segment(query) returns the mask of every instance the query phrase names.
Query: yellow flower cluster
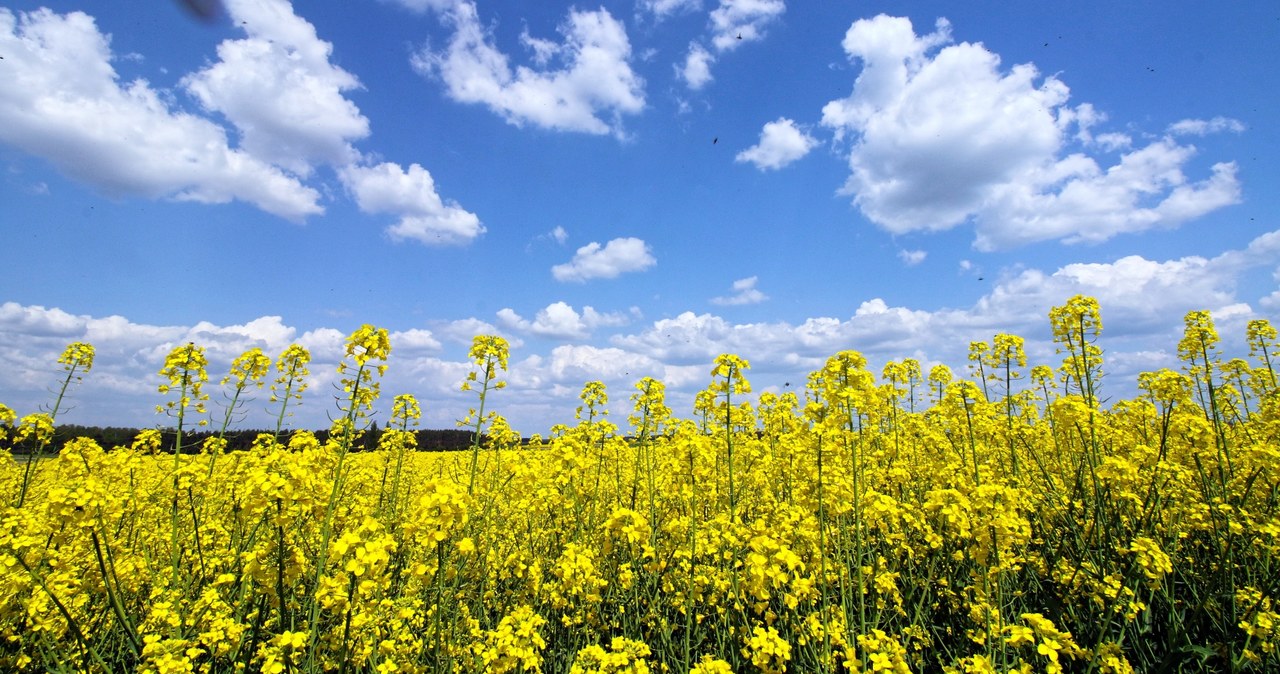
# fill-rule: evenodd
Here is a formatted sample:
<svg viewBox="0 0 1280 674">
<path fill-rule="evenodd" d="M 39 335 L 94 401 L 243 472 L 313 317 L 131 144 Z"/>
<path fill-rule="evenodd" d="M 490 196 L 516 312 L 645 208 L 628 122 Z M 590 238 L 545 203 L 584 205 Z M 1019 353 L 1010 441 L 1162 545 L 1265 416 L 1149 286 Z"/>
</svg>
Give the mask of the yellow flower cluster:
<svg viewBox="0 0 1280 674">
<path fill-rule="evenodd" d="M 547 645 L 539 630 L 547 622 L 528 605 L 521 605 L 510 614 L 502 618 L 496 629 L 477 634 L 478 639 L 472 649 L 479 659 L 479 668 L 486 672 L 501 674 L 508 672 L 541 672 L 542 654 Z"/>
<path fill-rule="evenodd" d="M 651 653 L 649 647 L 643 642 L 628 639 L 624 637 L 614 637 L 611 642 L 609 651 L 594 643 L 578 651 L 577 655 L 570 670 L 570 674 L 650 674 L 647 658 Z"/>
<path fill-rule="evenodd" d="M 826 360 L 800 392 L 750 394 L 746 360 L 728 353 L 717 359 L 688 419 L 669 409 L 661 381 L 641 378 L 631 398 L 630 436 L 608 423 L 608 393 L 599 381 L 584 386 L 579 417 L 528 446 L 492 408 L 509 353 L 505 341 L 484 335 L 472 344 L 478 406 L 467 424 L 476 434 L 470 452 L 420 452 L 412 434 L 422 411 L 413 395 L 394 396 L 388 424 L 370 446 L 360 441 L 390 346 L 385 332 L 365 325 L 349 337 L 339 418 L 329 434 L 264 432 L 248 451 L 231 451 L 215 436 L 200 452 L 157 456 L 173 434 L 147 429 L 128 447 L 104 448 L 88 438 L 55 443 L 53 412 L 22 417 L 0 405 L 0 647 L 0 670 L 238 674 L 338 671 L 422 674 L 476 672 L 970 672 L 1149 671 L 1194 657 L 1208 671 L 1268 672 L 1280 669 L 1280 621 L 1273 563 L 1280 553 L 1280 396 L 1271 362 L 1277 334 L 1265 320 L 1248 324 L 1249 357 L 1224 362 L 1209 315 L 1188 316 L 1179 366 L 1139 375 L 1139 398 L 1112 401 L 1102 389 L 1101 313 L 1090 298 L 1074 298 L 1050 316 L 1062 365 L 1028 364 L 1022 339 L 1001 333 L 975 344 L 967 371 L 902 359 L 873 374 L 862 354 L 846 350 Z M 199 409 L 204 352 L 192 344 L 175 348 L 162 371 L 173 417 Z M 309 353 L 290 346 L 277 363 L 280 422 L 304 388 Z M 235 363 L 225 383 L 243 388 L 266 378 L 266 356 L 251 351 Z M 82 373 L 92 356 L 81 347 L 67 358 Z M 57 457 L 22 456 L 46 445 Z"/>
</svg>

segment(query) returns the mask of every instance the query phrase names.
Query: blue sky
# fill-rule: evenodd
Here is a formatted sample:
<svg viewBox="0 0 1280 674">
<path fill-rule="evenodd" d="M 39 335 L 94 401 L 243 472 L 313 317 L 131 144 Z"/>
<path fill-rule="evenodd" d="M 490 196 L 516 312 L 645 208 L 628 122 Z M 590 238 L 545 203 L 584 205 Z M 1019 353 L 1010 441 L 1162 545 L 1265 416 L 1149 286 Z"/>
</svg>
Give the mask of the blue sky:
<svg viewBox="0 0 1280 674">
<path fill-rule="evenodd" d="M 227 0 L 221 17 L 202 22 L 177 3 L 18 2 L 0 8 L 0 400 L 24 415 L 51 401 L 57 356 L 70 341 L 91 341 L 99 357 L 63 422 L 152 426 L 163 354 L 189 340 L 207 347 L 215 383 L 238 353 L 257 345 L 273 357 L 294 341 L 313 350 L 313 385 L 293 424 L 324 426 L 343 337 L 364 322 L 391 330 L 393 351 L 384 394 L 413 393 L 424 403 L 424 426 L 449 428 L 473 400 L 459 391 L 472 335 L 498 333 L 513 342 L 509 387 L 496 396 L 496 407 L 527 435 L 571 420 L 583 382 L 606 381 L 619 424 L 640 376 L 663 378 L 676 413 L 687 415 L 717 353 L 734 352 L 749 360 L 755 390 L 786 390 L 838 350 L 861 350 L 875 369 L 905 356 L 962 369 L 969 343 L 1004 331 L 1024 336 L 1032 363 L 1056 364 L 1046 314 L 1079 292 L 1101 301 L 1110 394 L 1131 396 L 1137 372 L 1176 365 L 1176 345 L 1187 310 L 1212 310 L 1229 356 L 1241 355 L 1245 322 L 1280 310 L 1279 146 L 1276 75 L 1280 14 L 1272 3 L 787 3 L 782 0 L 644 0 L 587 4 L 444 0 L 290 3 L 285 0 Z M 266 393 L 250 404 L 244 426 L 266 425 Z"/>
</svg>

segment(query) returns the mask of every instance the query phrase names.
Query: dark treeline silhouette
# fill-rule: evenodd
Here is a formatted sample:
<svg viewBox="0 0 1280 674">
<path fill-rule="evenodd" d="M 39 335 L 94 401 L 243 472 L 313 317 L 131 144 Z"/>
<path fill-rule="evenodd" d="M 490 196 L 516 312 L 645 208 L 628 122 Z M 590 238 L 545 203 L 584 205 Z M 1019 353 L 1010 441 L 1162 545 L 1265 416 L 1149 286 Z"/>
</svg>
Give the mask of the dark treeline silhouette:
<svg viewBox="0 0 1280 674">
<path fill-rule="evenodd" d="M 51 454 L 70 440 L 82 437 L 90 438 L 105 450 L 131 446 L 141 429 L 124 427 L 103 427 L 68 424 L 55 427 L 54 437 L 44 453 Z M 469 430 L 446 429 L 442 430 L 415 430 L 418 451 L 449 451 L 470 449 L 472 436 Z M 227 441 L 227 451 L 248 450 L 260 434 L 272 434 L 264 430 L 228 430 L 224 436 Z M 205 439 L 218 435 L 217 431 L 201 430 L 183 432 L 183 453 L 198 453 Z M 376 449 L 380 431 L 375 425 L 365 431 L 352 449 L 356 451 L 370 451 Z M 176 440 L 176 431 L 172 429 L 160 429 L 163 437 L 161 452 L 171 452 Z M 21 454 L 32 451 L 29 441 L 11 448 L 12 453 Z M 328 430 L 312 431 L 322 444 L 329 436 Z M 281 433 L 280 441 L 287 444 L 294 431 L 285 431 Z"/>
</svg>

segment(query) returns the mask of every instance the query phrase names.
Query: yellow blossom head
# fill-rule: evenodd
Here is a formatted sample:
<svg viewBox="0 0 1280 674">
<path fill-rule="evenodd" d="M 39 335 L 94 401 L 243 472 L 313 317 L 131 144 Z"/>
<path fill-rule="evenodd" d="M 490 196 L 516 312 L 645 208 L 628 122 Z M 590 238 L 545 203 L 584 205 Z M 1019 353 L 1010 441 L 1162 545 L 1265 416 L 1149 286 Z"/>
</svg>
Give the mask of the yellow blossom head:
<svg viewBox="0 0 1280 674">
<path fill-rule="evenodd" d="M 68 345 L 57 361 L 69 372 L 79 371 L 87 373 L 93 366 L 95 350 L 91 344 L 83 342 L 75 342 Z"/>
</svg>

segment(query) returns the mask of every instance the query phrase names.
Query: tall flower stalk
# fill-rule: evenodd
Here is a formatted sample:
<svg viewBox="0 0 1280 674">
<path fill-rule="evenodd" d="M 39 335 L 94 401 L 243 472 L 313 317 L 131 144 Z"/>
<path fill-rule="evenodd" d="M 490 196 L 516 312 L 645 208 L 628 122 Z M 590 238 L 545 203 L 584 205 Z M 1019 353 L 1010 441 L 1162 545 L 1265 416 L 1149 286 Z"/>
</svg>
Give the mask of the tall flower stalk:
<svg viewBox="0 0 1280 674">
<path fill-rule="evenodd" d="M 310 373 L 307 366 L 311 358 L 310 352 L 304 347 L 295 343 L 285 349 L 276 362 L 275 368 L 278 375 L 271 387 L 271 402 L 279 404 L 280 408 L 276 420 L 275 435 L 278 442 L 291 402 L 301 402 L 301 394 L 309 387 L 306 378 Z"/>
<path fill-rule="evenodd" d="M 366 421 L 380 392 L 380 377 L 385 374 L 391 347 L 387 330 L 364 324 L 347 338 L 344 357 L 338 367 L 342 396 L 336 400 L 340 415 L 334 422 L 330 432 L 330 444 L 336 448 L 337 455 L 332 477 L 331 489 L 324 513 L 312 587 L 317 594 L 321 591 L 334 525 L 335 512 L 344 486 L 347 456 Z M 313 667 L 320 636 L 320 615 L 321 601 L 317 595 L 311 598 L 310 631 L 308 639 L 306 664 L 307 668 Z"/>
<path fill-rule="evenodd" d="M 396 521 L 400 504 L 401 483 L 405 456 L 407 451 L 417 446 L 416 436 L 411 429 L 417 426 L 421 415 L 421 408 L 417 400 L 413 395 L 404 394 L 395 396 L 390 420 L 380 440 L 380 446 L 393 453 L 394 463 L 391 478 L 391 491 L 383 508 L 389 515 L 389 521 Z"/>
<path fill-rule="evenodd" d="M 245 390 L 254 387 L 261 389 L 264 384 L 264 379 L 271 365 L 270 359 L 262 353 L 260 348 L 255 347 L 248 350 L 233 360 L 229 373 L 221 380 L 220 385 L 225 386 L 234 381 L 230 395 L 224 392 L 227 402 L 224 408 L 223 418 L 217 436 L 205 440 L 205 449 L 209 454 L 210 458 L 208 470 L 208 477 L 213 475 L 218 455 L 226 448 L 225 435 L 232 422 L 239 415 L 243 419 L 242 408 L 247 401 L 244 397 Z"/>
<path fill-rule="evenodd" d="M 176 419 L 176 435 L 174 447 L 174 468 L 177 469 L 182 448 L 184 430 L 190 413 L 202 415 L 208 413 L 205 404 L 209 396 L 203 392 L 203 385 L 208 382 L 207 361 L 204 348 L 191 343 L 173 348 L 159 374 L 166 382 L 158 386 L 158 392 L 165 395 L 176 392 L 176 398 L 156 407 L 157 413 L 167 414 Z M 205 427 L 208 423 L 207 419 L 199 419 L 196 425 Z"/>
<path fill-rule="evenodd" d="M 25 416 L 16 436 L 18 440 L 29 438 L 34 439 L 34 449 L 24 467 L 23 478 L 16 505 L 21 508 L 26 500 L 31 480 L 39 469 L 40 459 L 52 438 L 54 425 L 71 386 L 80 383 L 84 377 L 92 368 L 96 350 L 92 345 L 84 342 L 73 342 L 66 347 L 57 362 L 62 365 L 64 373 L 53 405 L 49 412 Z M 48 431 L 38 430 L 47 427 Z"/>
<path fill-rule="evenodd" d="M 233 360 L 229 373 L 221 380 L 220 385 L 225 386 L 234 381 L 224 413 L 218 436 L 223 437 L 230 425 L 247 401 L 242 399 L 247 388 L 261 389 L 264 385 L 264 379 L 271 365 L 270 359 L 259 348 L 255 347 L 248 350 Z"/>
<path fill-rule="evenodd" d="M 156 407 L 157 412 L 168 414 L 176 419 L 176 434 L 173 453 L 174 457 L 171 473 L 173 489 L 170 514 L 171 574 L 172 587 L 178 587 L 180 576 L 181 549 L 179 541 L 179 504 L 181 457 L 184 429 L 189 413 L 204 415 L 206 411 L 205 404 L 209 396 L 203 392 L 203 385 L 208 381 L 206 356 L 203 348 L 190 343 L 172 349 L 159 373 L 166 382 L 159 385 L 158 390 L 161 394 L 176 393 L 176 399 Z M 199 426 L 207 426 L 208 420 L 202 418 L 197 422 Z"/>
<path fill-rule="evenodd" d="M 737 495 L 735 485 L 734 445 L 733 441 L 735 427 L 734 418 L 736 410 L 733 403 L 733 396 L 737 394 L 744 395 L 751 392 L 751 387 L 743 373 L 751 367 L 746 360 L 734 354 L 722 354 L 716 358 L 711 374 L 713 381 L 709 388 L 718 399 L 723 397 L 722 408 L 726 441 L 730 519 L 736 520 Z"/>
<path fill-rule="evenodd" d="M 498 379 L 498 372 L 507 370 L 509 354 L 509 344 L 503 337 L 492 335 L 480 335 L 475 337 L 468 356 L 475 366 L 461 386 L 461 391 L 475 391 L 478 396 L 478 406 L 469 410 L 467 416 L 459 422 L 459 426 L 470 428 L 472 432 L 471 454 L 468 487 L 468 495 L 474 494 L 479 458 L 479 452 L 484 428 L 496 415 L 492 412 L 486 412 L 487 397 L 491 391 L 500 390 L 506 387 L 506 382 Z"/>
</svg>

